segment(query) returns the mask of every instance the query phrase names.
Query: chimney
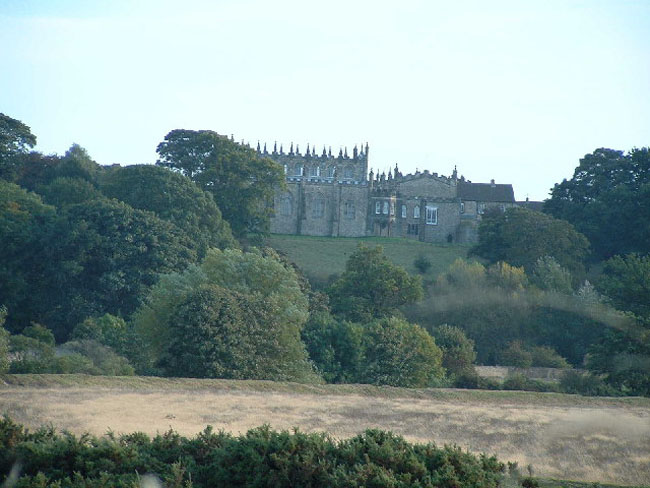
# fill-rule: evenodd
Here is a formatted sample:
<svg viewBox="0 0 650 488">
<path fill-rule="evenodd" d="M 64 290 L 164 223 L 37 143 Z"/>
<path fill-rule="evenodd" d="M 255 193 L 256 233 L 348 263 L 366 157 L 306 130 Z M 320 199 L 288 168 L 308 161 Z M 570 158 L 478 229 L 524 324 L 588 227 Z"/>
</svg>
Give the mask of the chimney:
<svg viewBox="0 0 650 488">
<path fill-rule="evenodd" d="M 495 188 L 496 187 L 495 180 L 493 179 L 491 179 L 490 183 L 492 188 Z"/>
</svg>

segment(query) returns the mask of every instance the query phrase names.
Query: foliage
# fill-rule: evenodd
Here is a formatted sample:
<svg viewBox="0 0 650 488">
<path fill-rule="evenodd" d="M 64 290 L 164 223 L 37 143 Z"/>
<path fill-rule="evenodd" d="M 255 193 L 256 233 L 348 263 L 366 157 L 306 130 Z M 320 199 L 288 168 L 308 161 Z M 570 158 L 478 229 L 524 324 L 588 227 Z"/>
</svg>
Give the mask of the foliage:
<svg viewBox="0 0 650 488">
<path fill-rule="evenodd" d="M 542 290 L 568 294 L 572 293 L 572 280 L 571 273 L 560 265 L 554 257 L 547 255 L 538 258 L 533 268 L 531 278 L 531 282 Z"/>
<path fill-rule="evenodd" d="M 374 384 L 408 387 L 420 387 L 435 386 L 444 376 L 444 369 L 442 365 L 442 352 L 433 339 L 426 331 L 417 325 L 395 317 L 391 317 L 375 321 L 367 325 L 362 340 L 364 354 L 360 374 L 360 382 Z"/>
<path fill-rule="evenodd" d="M 94 368 L 88 374 L 98 374 L 114 376 L 130 376 L 134 375 L 134 369 L 129 363 L 127 359 L 114 352 L 112 349 L 93 340 L 84 339 L 86 340 L 70 341 L 60 346 L 59 351 L 63 356 L 70 355 L 74 357 L 76 355 L 86 357 L 91 361 Z M 69 366 L 71 360 L 68 360 L 67 365 Z"/>
<path fill-rule="evenodd" d="M 646 320 L 629 316 L 625 326 L 619 329 L 609 329 L 601 339 L 590 346 L 586 360 L 587 368 L 592 372 L 601 376 L 606 383 L 624 392 L 646 396 L 650 396 L 650 334 L 650 323 Z"/>
<path fill-rule="evenodd" d="M 420 254 L 413 262 L 414 267 L 422 274 L 426 274 L 429 269 L 431 268 L 432 264 L 431 260 L 427 256 Z"/>
<path fill-rule="evenodd" d="M 164 141 L 159 144 L 157 150 L 159 157 L 157 164 L 177 171 L 188 177 L 204 190 L 212 193 L 219 208 L 237 236 L 242 236 L 250 232 L 268 232 L 269 221 L 272 211 L 271 204 L 276 188 L 284 185 L 284 175 L 281 166 L 268 158 L 263 157 L 249 147 L 235 143 L 228 138 L 211 131 L 173 130 L 166 135 Z"/>
<path fill-rule="evenodd" d="M 576 231 L 572 225 L 565 221 L 556 219 L 546 214 L 519 207 L 507 209 L 504 213 L 496 213 L 484 216 L 479 228 L 479 241 L 471 252 L 493 263 L 504 261 L 514 266 L 523 266 L 528 272 L 532 271 L 537 260 L 544 256 L 553 256 L 559 264 L 566 268 L 576 277 L 582 277 L 584 270 L 583 262 L 587 256 L 589 244 L 585 236 Z"/>
<path fill-rule="evenodd" d="M 499 364 L 506 366 L 512 366 L 520 368 L 530 368 L 533 364 L 533 355 L 518 339 L 509 343 L 505 349 L 501 353 L 500 362 Z"/>
<path fill-rule="evenodd" d="M 75 142 L 66 152 L 54 169 L 54 176 L 57 177 L 79 179 L 95 183 L 101 168 L 90 156 L 86 150 Z"/>
<path fill-rule="evenodd" d="M 346 265 L 346 270 L 341 276 L 328 290 L 333 312 L 348 320 L 360 322 L 366 322 L 372 319 L 389 316 L 400 306 L 415 302 L 421 298 L 423 293 L 420 276 L 410 276 L 403 268 L 393 265 L 383 253 L 383 248 L 379 246 L 372 248 L 360 245 L 349 258 Z"/>
<path fill-rule="evenodd" d="M 646 253 L 650 251 L 650 228 L 647 224 L 650 220 L 650 208 L 645 204 L 650 198 L 650 148 L 633 149 L 625 155 L 622 151 L 600 148 L 582 158 L 571 179 L 555 185 L 551 193 L 551 198 L 545 202 L 544 211 L 558 218 L 567 220 L 588 237 L 596 254 L 603 260 L 615 255 L 635 252 Z"/>
<path fill-rule="evenodd" d="M 211 193 L 202 190 L 186 176 L 168 169 L 151 165 L 130 165 L 132 166 L 110 168 L 100 179 L 100 186 L 103 193 L 110 198 L 115 198 L 126 203 L 135 209 L 151 211 L 159 218 L 171 222 L 181 229 L 191 240 L 202 259 L 208 247 L 223 248 L 238 246 L 232 235 L 228 223 L 224 221 Z"/>
<path fill-rule="evenodd" d="M 527 378 L 525 375 L 518 373 L 507 376 L 502 385 L 502 389 L 507 390 L 538 391 L 536 392 L 555 392 L 559 391 L 558 385 L 551 383 Z"/>
<path fill-rule="evenodd" d="M 502 261 L 500 261 L 490 266 L 487 270 L 487 277 L 489 282 L 505 290 L 513 292 L 516 291 L 522 291 L 528 285 L 528 280 L 523 267 L 516 267 Z"/>
<path fill-rule="evenodd" d="M 69 433 L 59 434 L 49 427 L 30 432 L 5 417 L 0 423 L 0 472 L 5 473 L 20 459 L 22 468 L 19 486 L 99 486 L 131 487 L 141 483 L 144 473 L 154 474 L 168 486 L 194 486 L 198 488 L 212 486 L 275 487 L 279 486 L 340 488 L 354 486 L 382 487 L 387 486 L 398 488 L 412 486 L 451 488 L 495 488 L 500 485 L 504 465 L 495 458 L 482 455 L 478 457 L 454 446 L 437 447 L 433 444 L 410 444 L 401 437 L 385 431 L 369 430 L 350 439 L 337 441 L 322 433 L 305 434 L 297 430 L 276 432 L 265 425 L 236 437 L 221 431 L 216 433 L 209 427 L 192 439 L 185 438 L 171 430 L 152 439 L 140 432 L 118 436 L 111 434 L 98 438 L 87 434 L 77 437 Z"/>
<path fill-rule="evenodd" d="M 650 318 L 650 255 L 643 256 L 636 254 L 630 254 L 623 256 L 615 256 L 605 262 L 603 272 L 597 283 L 598 289 L 609 298 L 617 309 L 631 312 L 635 314 Z"/>
<path fill-rule="evenodd" d="M 442 349 L 442 364 L 448 374 L 456 376 L 470 375 L 474 370 L 474 362 L 476 358 L 476 352 L 474 349 L 474 341 L 468 338 L 465 333 L 461 328 L 444 324 L 433 329 L 432 334 L 435 339 L 436 344 Z"/>
<path fill-rule="evenodd" d="M 29 148 L 33 147 L 36 143 L 36 136 L 33 135 L 29 127 L 20 121 L 12 118 L 0 112 L 0 178 L 8 180 L 13 180 L 16 175 L 16 168 L 19 156 L 28 152 Z"/>
<path fill-rule="evenodd" d="M 54 179 L 49 183 L 45 185 L 40 185 L 37 190 L 42 197 L 44 202 L 58 208 L 104 198 L 101 192 L 92 184 L 85 179 L 68 177 L 59 177 Z"/>
<path fill-rule="evenodd" d="M 535 367 L 560 368 L 569 368 L 570 366 L 566 360 L 566 359 L 561 356 L 552 348 L 548 346 L 534 346 L 529 349 L 532 357 L 532 366 Z"/>
<path fill-rule="evenodd" d="M 336 320 L 328 312 L 321 312 L 311 315 L 302 332 L 302 339 L 306 346 L 310 359 L 325 381 L 329 383 L 353 383 L 357 381 L 363 357 L 363 349 L 362 338 L 365 330 L 362 325 L 349 322 Z"/>
<path fill-rule="evenodd" d="M 175 334 L 183 324 L 177 323 L 174 317 L 181 309 L 190 314 L 186 300 L 205 285 L 216 286 L 238 295 L 237 301 L 243 320 L 250 319 L 252 324 L 238 323 L 243 327 L 260 327 L 260 343 L 256 347 L 267 341 L 267 350 L 257 349 L 262 357 L 250 358 L 268 366 L 268 370 L 263 373 L 257 365 L 255 370 L 268 379 L 271 374 L 277 379 L 292 379 L 298 381 L 315 381 L 303 344 L 300 339 L 300 333 L 308 317 L 309 304 L 301 289 L 298 277 L 292 268 L 284 265 L 273 251 L 261 252 L 257 250 L 246 252 L 230 249 L 226 250 L 210 249 L 201 265 L 188 268 L 185 272 L 165 275 L 152 290 L 145 305 L 140 308 L 134 317 L 134 329 L 145 341 L 151 363 L 155 364 L 165 356 Z M 212 321 L 206 317 L 204 322 L 209 325 Z M 165 363 L 172 364 L 168 356 Z M 168 374 L 174 373 L 167 367 Z"/>
<path fill-rule="evenodd" d="M 486 277 L 486 270 L 484 265 L 475 261 L 467 261 L 458 257 L 445 272 L 438 278 L 438 283 L 439 287 L 448 286 L 459 289 L 466 288 L 474 288 L 484 284 Z"/>
<path fill-rule="evenodd" d="M 7 372 L 9 368 L 9 332 L 4 329 L 4 324 L 7 312 L 6 307 L 0 305 L 0 374 Z"/>
<path fill-rule="evenodd" d="M 576 394 L 592 396 L 614 396 L 619 393 L 613 388 L 605 383 L 599 376 L 589 373 L 581 372 L 571 369 L 563 373 L 560 379 L 560 387 L 563 392 L 571 394 Z"/>
<path fill-rule="evenodd" d="M 22 336 L 30 337 L 40 342 L 51 346 L 55 346 L 55 340 L 54 336 L 50 330 L 43 326 L 39 324 L 34 323 L 22 330 Z"/>
</svg>

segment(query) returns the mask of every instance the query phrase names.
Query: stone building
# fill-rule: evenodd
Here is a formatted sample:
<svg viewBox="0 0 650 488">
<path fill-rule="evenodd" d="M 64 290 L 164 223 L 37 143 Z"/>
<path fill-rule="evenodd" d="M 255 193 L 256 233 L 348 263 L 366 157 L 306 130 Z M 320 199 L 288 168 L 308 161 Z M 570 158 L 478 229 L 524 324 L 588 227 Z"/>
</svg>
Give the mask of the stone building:
<svg viewBox="0 0 650 488">
<path fill-rule="evenodd" d="M 402 237 L 428 242 L 449 242 L 472 243 L 477 241 L 477 227 L 483 213 L 490 208 L 504 209 L 516 205 L 512 184 L 474 183 L 458 177 L 456 168 L 450 177 L 427 171 L 403 175 L 397 166 L 386 174 L 375 174 L 368 166 L 368 145 L 354 148 L 350 156 L 345 148 L 336 156 L 324 148 L 319 156 L 314 149 L 308 146 L 304 155 L 292 144 L 288 153 L 275 145 L 272 152 L 260 148 L 258 143 L 257 151 L 283 165 L 288 189 L 276 192 L 274 203 L 275 214 L 271 221 L 271 233 L 319 236 L 342 236 L 346 237 L 379 236 Z"/>
</svg>

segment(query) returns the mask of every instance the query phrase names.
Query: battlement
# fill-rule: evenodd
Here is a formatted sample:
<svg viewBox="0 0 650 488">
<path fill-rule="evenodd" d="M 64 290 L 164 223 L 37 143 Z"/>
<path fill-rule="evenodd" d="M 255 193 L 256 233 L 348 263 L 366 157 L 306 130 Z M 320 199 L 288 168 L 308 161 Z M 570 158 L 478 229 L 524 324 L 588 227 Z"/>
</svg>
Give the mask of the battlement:
<svg viewBox="0 0 650 488">
<path fill-rule="evenodd" d="M 265 143 L 262 148 L 258 142 L 257 149 L 258 153 L 273 160 L 282 165 L 288 180 L 292 181 L 307 180 L 352 182 L 361 183 L 367 183 L 368 165 L 368 156 L 369 148 L 367 143 L 359 147 L 355 145 L 349 157 L 347 147 L 339 150 L 338 156 L 334 156 L 331 150 L 324 147 L 321 155 L 317 154 L 315 146 L 308 145 L 305 154 L 301 153 L 298 145 L 291 143 L 289 151 L 285 152 L 282 145 L 278 148 L 277 141 L 273 146 L 273 150 L 269 151 Z"/>
</svg>

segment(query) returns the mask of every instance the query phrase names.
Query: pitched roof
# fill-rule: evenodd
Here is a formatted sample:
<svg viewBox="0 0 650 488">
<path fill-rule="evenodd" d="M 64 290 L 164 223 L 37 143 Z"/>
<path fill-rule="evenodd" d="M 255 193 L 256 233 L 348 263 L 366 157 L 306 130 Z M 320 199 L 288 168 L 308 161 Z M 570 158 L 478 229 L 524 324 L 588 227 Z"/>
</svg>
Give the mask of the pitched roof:
<svg viewBox="0 0 650 488">
<path fill-rule="evenodd" d="M 511 184 L 473 183 L 458 181 L 458 195 L 463 200 L 467 200 L 487 202 L 514 202 L 514 192 Z"/>
<path fill-rule="evenodd" d="M 544 202 L 542 201 L 532 201 L 526 200 L 528 201 L 516 201 L 517 205 L 532 210 L 540 212 L 542 211 L 544 206 Z"/>
</svg>

